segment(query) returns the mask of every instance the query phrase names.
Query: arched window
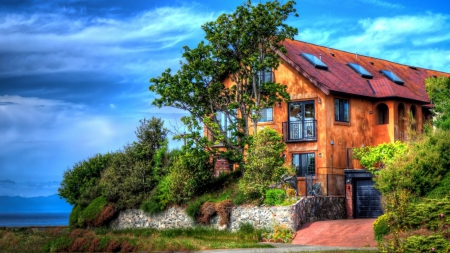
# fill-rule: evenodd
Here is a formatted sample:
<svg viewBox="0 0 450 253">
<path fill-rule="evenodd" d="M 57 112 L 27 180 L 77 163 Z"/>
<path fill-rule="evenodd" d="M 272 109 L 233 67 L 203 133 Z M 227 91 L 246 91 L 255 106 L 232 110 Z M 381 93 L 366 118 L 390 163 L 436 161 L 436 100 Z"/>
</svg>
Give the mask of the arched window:
<svg viewBox="0 0 450 253">
<path fill-rule="evenodd" d="M 379 125 L 384 124 L 388 124 L 389 122 L 389 109 L 386 104 L 382 103 L 381 103 L 377 105 L 376 109 L 377 115 L 376 113 L 377 119 L 377 124 Z"/>
</svg>

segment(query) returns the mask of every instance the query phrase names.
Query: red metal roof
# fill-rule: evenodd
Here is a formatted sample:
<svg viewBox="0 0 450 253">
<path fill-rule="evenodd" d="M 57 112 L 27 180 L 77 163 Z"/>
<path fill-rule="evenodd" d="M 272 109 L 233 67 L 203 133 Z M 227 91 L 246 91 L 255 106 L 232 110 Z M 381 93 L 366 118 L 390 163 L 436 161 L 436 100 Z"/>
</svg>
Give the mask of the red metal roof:
<svg viewBox="0 0 450 253">
<path fill-rule="evenodd" d="M 429 103 L 429 99 L 425 89 L 425 79 L 434 76 L 450 76 L 449 73 L 441 72 L 417 67 L 414 69 L 409 66 L 380 59 L 356 54 L 299 41 L 291 40 L 285 40 L 283 44 L 288 52 L 281 57 L 304 75 L 327 94 L 332 93 L 341 93 L 377 98 L 386 98 L 395 97 L 414 100 L 425 103 Z M 319 58 L 328 66 L 328 70 L 317 69 L 299 54 L 302 52 L 312 54 Z M 364 78 L 359 75 L 347 65 L 349 62 L 358 64 L 368 71 L 374 77 L 371 79 Z M 388 70 L 392 72 L 405 82 L 403 85 L 396 84 L 379 72 L 382 70 Z"/>
</svg>

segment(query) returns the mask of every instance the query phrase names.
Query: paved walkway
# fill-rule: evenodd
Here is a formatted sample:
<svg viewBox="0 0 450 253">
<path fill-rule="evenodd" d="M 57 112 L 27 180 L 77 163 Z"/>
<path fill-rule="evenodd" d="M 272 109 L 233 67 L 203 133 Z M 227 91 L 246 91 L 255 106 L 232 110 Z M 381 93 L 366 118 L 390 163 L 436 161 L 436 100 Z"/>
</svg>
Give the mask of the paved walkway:
<svg viewBox="0 0 450 253">
<path fill-rule="evenodd" d="M 376 247 L 377 244 L 374 238 L 373 227 L 373 223 L 376 219 L 347 219 L 343 220 L 333 220 L 312 222 L 304 224 L 297 233 L 297 234 L 292 243 L 292 244 L 303 245 L 337 246 L 358 248 L 365 247 Z"/>
<path fill-rule="evenodd" d="M 274 253 L 307 252 L 321 251 L 344 250 L 357 250 L 362 248 L 356 247 L 347 247 L 327 246 L 323 246 L 301 245 L 287 244 L 269 243 L 276 248 L 262 248 L 240 249 L 225 249 L 211 250 L 195 251 L 195 253 Z"/>
</svg>

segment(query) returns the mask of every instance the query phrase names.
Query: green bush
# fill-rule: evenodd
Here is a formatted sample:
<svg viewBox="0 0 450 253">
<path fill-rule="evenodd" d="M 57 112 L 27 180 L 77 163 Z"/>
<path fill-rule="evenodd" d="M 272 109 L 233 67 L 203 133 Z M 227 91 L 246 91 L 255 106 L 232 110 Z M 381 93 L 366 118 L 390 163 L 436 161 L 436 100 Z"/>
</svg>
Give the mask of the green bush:
<svg viewBox="0 0 450 253">
<path fill-rule="evenodd" d="M 424 236 L 416 235 L 408 237 L 404 243 L 402 249 L 403 247 L 404 252 L 429 252 L 433 251 L 438 252 L 449 252 L 450 248 L 450 242 L 445 239 L 442 235 L 437 234 L 429 236 Z"/>
<path fill-rule="evenodd" d="M 450 224 L 450 200 L 446 198 L 441 200 L 433 199 L 421 199 L 421 201 L 417 203 L 411 203 L 406 210 L 406 215 L 402 218 L 400 223 L 403 227 L 414 228 L 418 228 L 423 226 L 430 230 L 435 231 L 442 227 L 445 224 Z"/>
<path fill-rule="evenodd" d="M 201 215 L 201 207 L 204 203 L 209 201 L 211 200 L 211 196 L 209 195 L 204 195 L 188 203 L 186 210 L 187 215 L 195 219 Z"/>
<path fill-rule="evenodd" d="M 69 228 L 72 229 L 82 227 L 82 224 L 79 223 L 79 220 L 81 216 L 82 210 L 83 210 L 81 206 L 79 205 L 75 205 L 72 210 L 69 217 Z"/>
<path fill-rule="evenodd" d="M 108 167 L 113 154 L 108 153 L 104 155 L 98 154 L 90 158 L 86 161 L 79 162 L 74 165 L 72 169 L 66 170 L 63 175 L 63 179 L 60 186 L 58 190 L 58 195 L 66 199 L 67 202 L 73 205 L 80 204 L 79 202 L 80 196 L 84 193 L 86 196 L 90 191 L 91 193 L 91 189 L 97 185 L 103 171 Z M 99 196 L 91 196 L 92 199 L 88 200 L 88 204 L 92 200 Z"/>
<path fill-rule="evenodd" d="M 68 252 L 68 250 L 71 244 L 72 244 L 72 240 L 69 238 L 62 236 L 64 237 L 59 237 L 48 242 L 46 244 L 43 249 L 44 252 Z"/>
<path fill-rule="evenodd" d="M 388 216 L 385 214 L 384 214 L 380 216 L 375 221 L 373 225 L 374 234 L 375 236 L 375 240 L 379 242 L 382 241 L 383 237 L 384 236 L 389 234 L 390 232 L 388 221 Z"/>
<path fill-rule="evenodd" d="M 439 199 L 446 198 L 450 197 L 450 172 L 447 172 L 447 173 L 437 185 L 434 189 L 427 193 L 426 194 L 427 197 L 430 198 Z"/>
<path fill-rule="evenodd" d="M 269 206 L 273 206 L 280 205 L 283 203 L 286 198 L 286 194 L 284 190 L 280 189 L 268 189 L 270 190 L 266 190 L 265 196 L 264 203 L 265 204 Z"/>
<path fill-rule="evenodd" d="M 92 201 L 81 213 L 81 216 L 86 222 L 89 226 L 93 227 L 93 224 L 94 220 L 98 218 L 102 210 L 107 204 L 108 203 L 105 197 L 101 196 Z"/>
<path fill-rule="evenodd" d="M 168 204 L 172 202 L 172 196 L 170 191 L 168 177 L 164 177 L 153 190 L 150 195 L 150 197 L 146 200 L 145 200 L 141 206 L 141 209 L 145 212 L 149 213 L 150 214 L 158 213 L 164 210 Z"/>
<path fill-rule="evenodd" d="M 248 149 L 247 158 L 247 164 L 244 166 L 245 172 L 240 182 L 239 187 L 245 194 L 257 193 L 261 196 L 264 196 L 265 192 L 272 183 L 279 181 L 280 177 L 287 172 L 287 168 L 283 167 L 284 161 L 282 157 L 282 153 L 285 148 L 285 143 L 281 141 L 282 137 L 278 132 L 270 128 L 265 128 L 255 134 L 252 142 Z"/>
<path fill-rule="evenodd" d="M 213 166 L 210 160 L 209 154 L 201 147 L 193 148 L 186 148 L 185 146 L 170 168 L 170 172 L 167 177 L 168 183 L 168 190 L 167 194 L 171 194 L 169 198 L 171 203 L 185 203 L 193 197 L 199 195 L 204 187 L 212 178 L 212 172 Z"/>
</svg>

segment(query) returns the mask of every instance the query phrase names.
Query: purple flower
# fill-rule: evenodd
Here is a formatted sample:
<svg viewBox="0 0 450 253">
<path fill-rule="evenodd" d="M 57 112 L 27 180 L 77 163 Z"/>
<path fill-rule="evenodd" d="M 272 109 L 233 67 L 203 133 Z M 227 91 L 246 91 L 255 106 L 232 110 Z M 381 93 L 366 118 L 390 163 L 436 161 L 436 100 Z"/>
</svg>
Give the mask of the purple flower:
<svg viewBox="0 0 450 253">
<path fill-rule="evenodd" d="M 435 248 L 434 247 L 430 250 L 435 251 Z"/>
<path fill-rule="evenodd" d="M 440 217 L 443 218 L 444 216 L 443 212 L 442 214 L 441 212 Z"/>
</svg>

